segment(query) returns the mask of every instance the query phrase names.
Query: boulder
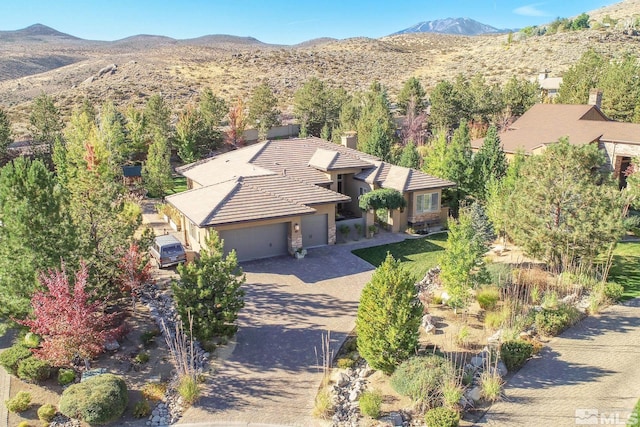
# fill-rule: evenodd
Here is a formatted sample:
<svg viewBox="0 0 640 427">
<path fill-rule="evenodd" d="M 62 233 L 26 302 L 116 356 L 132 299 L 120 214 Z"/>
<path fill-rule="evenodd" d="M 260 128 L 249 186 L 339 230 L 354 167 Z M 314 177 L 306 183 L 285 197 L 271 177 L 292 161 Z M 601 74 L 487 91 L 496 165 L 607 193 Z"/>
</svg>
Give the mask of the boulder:
<svg viewBox="0 0 640 427">
<path fill-rule="evenodd" d="M 498 372 L 501 377 L 503 377 L 507 375 L 508 371 L 506 366 L 502 360 L 499 360 L 496 366 Z"/>
<path fill-rule="evenodd" d="M 479 386 L 475 386 L 469 390 L 465 393 L 465 397 L 470 400 L 474 402 L 477 402 L 481 400 L 482 396 L 481 389 Z"/>
<path fill-rule="evenodd" d="M 476 368 L 480 368 L 484 366 L 485 359 L 481 356 L 474 356 L 473 358 L 472 356 L 470 363 Z"/>
<path fill-rule="evenodd" d="M 119 349 L 120 348 L 120 344 L 116 341 L 118 340 L 109 340 L 111 341 L 107 341 L 104 345 L 105 350 L 108 351 L 115 351 Z"/>
<path fill-rule="evenodd" d="M 347 385 L 349 383 L 350 379 L 348 375 L 344 373 L 340 373 L 337 378 L 336 383 L 338 387 L 343 387 Z"/>
</svg>

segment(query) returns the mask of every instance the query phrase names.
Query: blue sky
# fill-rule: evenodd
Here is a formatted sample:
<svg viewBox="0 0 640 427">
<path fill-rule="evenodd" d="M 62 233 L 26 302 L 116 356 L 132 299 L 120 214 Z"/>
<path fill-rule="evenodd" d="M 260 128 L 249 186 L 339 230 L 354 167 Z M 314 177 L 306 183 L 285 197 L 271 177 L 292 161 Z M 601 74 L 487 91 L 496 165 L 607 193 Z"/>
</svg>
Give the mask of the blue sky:
<svg viewBox="0 0 640 427">
<path fill-rule="evenodd" d="M 0 6 L 0 30 L 15 30 L 37 23 L 45 24 L 60 31 L 86 39 L 103 40 L 114 40 L 138 34 L 164 35 L 182 39 L 211 34 L 229 34 L 241 36 L 252 36 L 266 43 L 293 44 L 319 37 L 344 38 L 362 36 L 378 38 L 406 28 L 419 22 L 451 17 L 467 17 L 498 28 L 515 28 L 546 23 L 558 17 L 569 17 L 617 2 L 612 0 L 566 0 L 544 1 L 494 0 L 387 0 L 383 1 L 337 0 L 308 1 L 304 0 L 155 0 L 3 0 Z"/>
</svg>

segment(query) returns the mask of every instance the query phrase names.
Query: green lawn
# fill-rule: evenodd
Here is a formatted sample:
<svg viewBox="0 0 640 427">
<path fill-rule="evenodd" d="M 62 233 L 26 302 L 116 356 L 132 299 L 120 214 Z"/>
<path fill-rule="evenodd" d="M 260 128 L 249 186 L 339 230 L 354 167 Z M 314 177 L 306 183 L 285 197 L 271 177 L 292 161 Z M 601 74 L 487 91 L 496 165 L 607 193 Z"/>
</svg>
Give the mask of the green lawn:
<svg viewBox="0 0 640 427">
<path fill-rule="evenodd" d="M 640 427 L 640 400 L 639 400 L 634 408 L 633 412 L 629 419 L 627 423 L 627 426 L 632 427 Z"/>
<path fill-rule="evenodd" d="M 179 175 L 181 176 L 175 176 L 173 179 L 173 189 L 169 190 L 166 195 L 169 195 L 179 193 L 187 190 L 187 181 L 186 177 Z"/>
<path fill-rule="evenodd" d="M 617 283 L 623 285 L 625 289 L 622 300 L 625 300 L 640 296 L 640 242 L 620 242 L 614 251 L 613 259 L 613 263 L 609 272 L 608 281 Z"/>
<path fill-rule="evenodd" d="M 401 261 L 405 267 L 411 271 L 417 279 L 421 279 L 429 269 L 437 265 L 438 258 L 445 249 L 448 233 L 441 233 L 416 239 L 408 239 L 402 242 L 354 250 L 353 253 L 376 267 L 378 267 L 384 260 L 388 252 Z"/>
</svg>

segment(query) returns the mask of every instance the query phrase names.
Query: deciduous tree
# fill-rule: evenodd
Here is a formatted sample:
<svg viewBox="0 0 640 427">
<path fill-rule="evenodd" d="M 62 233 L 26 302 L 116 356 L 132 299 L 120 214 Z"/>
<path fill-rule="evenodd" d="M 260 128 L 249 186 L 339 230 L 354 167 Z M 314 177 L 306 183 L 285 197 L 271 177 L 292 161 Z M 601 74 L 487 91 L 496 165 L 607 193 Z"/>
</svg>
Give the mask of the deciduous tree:
<svg viewBox="0 0 640 427">
<path fill-rule="evenodd" d="M 358 339 L 358 351 L 371 367 L 382 371 L 387 374 L 391 374 L 400 363 L 413 355 L 418 344 L 419 329 L 422 313 L 422 307 L 417 297 L 414 279 L 408 270 L 402 268 L 399 261 L 395 260 L 392 255 L 388 254 L 385 260 L 374 272 L 371 281 L 366 284 L 362 292 L 356 320 L 356 328 Z"/>
<path fill-rule="evenodd" d="M 229 128 L 226 134 L 227 143 L 236 146 L 241 146 L 244 142 L 244 132 L 246 128 L 247 120 L 244 103 L 243 103 L 242 99 L 238 98 L 235 104 L 231 106 L 228 114 L 229 118 Z"/>
<path fill-rule="evenodd" d="M 207 237 L 206 246 L 200 251 L 200 257 L 187 264 L 182 264 L 177 268 L 181 278 L 172 284 L 177 309 L 185 323 L 191 313 L 196 314 L 193 319 L 193 334 L 200 340 L 209 340 L 215 336 L 228 337 L 234 335 L 237 330 L 236 320 L 239 312 L 244 306 L 244 291 L 241 286 L 245 281 L 245 277 L 238 263 L 235 251 L 224 254 L 223 243 L 218 237 L 214 231 Z M 185 328 L 190 326 L 185 324 Z"/>
<path fill-rule="evenodd" d="M 38 357 L 49 362 L 54 366 L 70 366 L 76 357 L 84 360 L 85 364 L 103 351 L 105 342 L 110 336 L 117 313 L 106 314 L 100 300 L 92 300 L 93 295 L 87 288 L 88 272 L 86 265 L 82 264 L 80 269 L 76 272 L 74 284 L 70 283 L 63 263 L 61 270 L 54 269 L 40 275 L 39 281 L 45 290 L 35 292 L 31 300 L 33 317 L 19 322 L 42 338 L 41 348 L 32 350 Z"/>
<path fill-rule="evenodd" d="M 136 297 L 140 294 L 143 286 L 151 280 L 151 264 L 149 261 L 149 254 L 145 251 L 141 252 L 137 243 L 132 242 L 127 250 L 121 258 L 119 265 L 120 275 L 119 279 L 122 292 L 130 294 L 133 306 L 135 310 Z"/>
</svg>

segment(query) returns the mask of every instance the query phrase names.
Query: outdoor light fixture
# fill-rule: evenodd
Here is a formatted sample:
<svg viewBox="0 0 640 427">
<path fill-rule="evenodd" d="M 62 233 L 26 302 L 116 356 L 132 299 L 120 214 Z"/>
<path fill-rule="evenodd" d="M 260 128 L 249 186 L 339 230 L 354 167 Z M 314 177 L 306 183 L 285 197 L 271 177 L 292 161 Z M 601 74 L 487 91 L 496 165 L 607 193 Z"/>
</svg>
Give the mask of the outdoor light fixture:
<svg viewBox="0 0 640 427">
<path fill-rule="evenodd" d="M 294 226 L 294 230 L 295 232 L 299 232 L 300 231 L 300 227 L 298 223 L 295 223 Z"/>
</svg>

